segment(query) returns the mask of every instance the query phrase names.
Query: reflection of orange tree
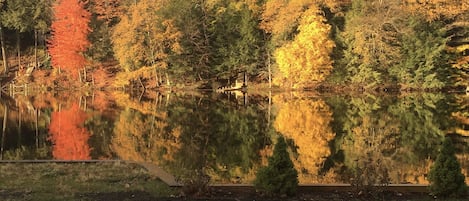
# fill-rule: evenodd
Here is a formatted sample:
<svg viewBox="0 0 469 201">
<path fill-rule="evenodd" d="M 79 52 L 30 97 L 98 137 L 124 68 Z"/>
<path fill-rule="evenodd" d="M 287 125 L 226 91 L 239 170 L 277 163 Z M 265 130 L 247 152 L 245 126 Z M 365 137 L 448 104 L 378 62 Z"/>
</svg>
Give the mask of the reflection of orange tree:
<svg viewBox="0 0 469 201">
<path fill-rule="evenodd" d="M 85 160 L 90 159 L 90 152 L 91 150 L 88 144 L 88 140 L 90 136 L 88 130 L 84 127 L 84 123 L 87 117 L 85 112 L 81 110 L 77 104 L 73 104 L 68 110 L 64 110 L 57 112 L 53 112 L 51 116 L 51 121 L 49 129 L 50 135 L 51 133 L 50 139 L 53 144 L 53 156 L 55 159 L 66 160 Z"/>
<path fill-rule="evenodd" d="M 323 178 L 315 177 L 318 173 L 320 169 L 324 164 L 325 160 L 331 153 L 328 144 L 329 141 L 333 139 L 335 135 L 332 131 L 330 124 L 332 120 L 332 114 L 328 106 L 321 100 L 311 100 L 307 99 L 291 100 L 286 101 L 274 99 L 274 103 L 279 106 L 279 111 L 275 122 L 274 127 L 288 139 L 292 139 L 297 147 L 298 156 L 292 159 L 299 173 L 299 177 L 300 183 L 308 183 L 327 182 Z"/>
</svg>

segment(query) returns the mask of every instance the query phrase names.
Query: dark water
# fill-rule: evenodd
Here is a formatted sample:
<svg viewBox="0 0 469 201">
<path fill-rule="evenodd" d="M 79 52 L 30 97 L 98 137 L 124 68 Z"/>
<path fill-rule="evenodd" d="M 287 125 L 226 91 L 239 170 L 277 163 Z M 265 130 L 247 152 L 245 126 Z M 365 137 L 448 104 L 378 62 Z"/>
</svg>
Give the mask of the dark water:
<svg viewBox="0 0 469 201">
<path fill-rule="evenodd" d="M 257 94 L 217 94 L 185 93 L 181 94 L 149 92 L 131 96 L 121 92 L 95 92 L 95 93 L 76 95 L 60 93 L 10 97 L 2 96 L 0 110 L 2 125 L 0 160 L 52 159 L 59 160 L 118 159 L 151 162 L 182 179 L 197 176 L 209 176 L 212 183 L 250 183 L 255 177 L 256 170 L 267 164 L 267 158 L 272 152 L 277 137 L 282 134 L 287 140 L 294 164 L 299 173 L 300 183 L 348 183 L 362 179 L 361 175 L 366 175 L 366 179 L 394 183 L 427 183 L 426 176 L 446 135 L 450 136 L 456 149 L 456 154 L 465 175 L 469 175 L 469 96 L 465 94 L 438 94 L 432 93 L 396 95 L 373 95 L 369 94 L 349 95 L 301 93 Z"/>
</svg>

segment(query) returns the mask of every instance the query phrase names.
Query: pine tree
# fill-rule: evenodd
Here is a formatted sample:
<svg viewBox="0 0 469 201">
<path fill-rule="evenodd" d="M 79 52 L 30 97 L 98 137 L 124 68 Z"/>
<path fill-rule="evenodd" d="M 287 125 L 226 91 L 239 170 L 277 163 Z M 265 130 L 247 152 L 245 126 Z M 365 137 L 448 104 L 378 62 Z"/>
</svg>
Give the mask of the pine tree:
<svg viewBox="0 0 469 201">
<path fill-rule="evenodd" d="M 466 193 L 467 189 L 465 182 L 465 176 L 462 174 L 460 165 L 455 155 L 455 149 L 449 137 L 447 137 L 443 142 L 443 144 L 435 162 L 431 168 L 429 173 L 428 178 L 430 182 L 430 191 L 435 195 L 441 196 L 462 195 Z"/>
<path fill-rule="evenodd" d="M 283 137 L 280 136 L 274 150 L 273 155 L 269 159 L 269 165 L 259 170 L 256 175 L 256 179 L 254 182 L 255 187 L 259 189 L 263 190 L 270 194 L 289 195 L 295 195 L 299 181 L 298 180 L 298 173 L 294 167 L 293 163 L 290 158 L 287 149 L 287 145 Z"/>
</svg>

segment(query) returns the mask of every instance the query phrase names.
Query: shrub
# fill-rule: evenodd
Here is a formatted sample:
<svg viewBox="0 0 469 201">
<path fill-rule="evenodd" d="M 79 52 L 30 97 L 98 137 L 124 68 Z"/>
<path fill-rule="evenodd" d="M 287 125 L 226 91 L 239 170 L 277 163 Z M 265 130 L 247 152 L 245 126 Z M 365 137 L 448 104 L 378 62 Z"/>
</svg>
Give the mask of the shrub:
<svg viewBox="0 0 469 201">
<path fill-rule="evenodd" d="M 296 194 L 298 183 L 298 174 L 289 156 L 287 149 L 287 145 L 283 137 L 280 136 L 276 145 L 272 156 L 268 160 L 269 163 L 268 166 L 262 168 L 257 172 L 256 177 L 254 184 L 256 188 L 270 194 L 288 195 L 290 196 Z"/>
<path fill-rule="evenodd" d="M 447 137 L 443 142 L 443 144 L 435 162 L 431 168 L 428 177 L 430 184 L 429 189 L 432 194 L 445 197 L 445 196 L 462 195 L 466 193 L 465 176 L 462 174 L 460 165 L 455 155 L 455 149 L 449 137 Z"/>
</svg>

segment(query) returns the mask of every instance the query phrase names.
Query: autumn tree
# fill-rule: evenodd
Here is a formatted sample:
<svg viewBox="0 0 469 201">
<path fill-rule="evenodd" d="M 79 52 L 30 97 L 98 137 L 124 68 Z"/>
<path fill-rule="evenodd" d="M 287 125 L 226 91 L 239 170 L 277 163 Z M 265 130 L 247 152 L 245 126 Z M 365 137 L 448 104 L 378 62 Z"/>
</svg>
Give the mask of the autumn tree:
<svg viewBox="0 0 469 201">
<path fill-rule="evenodd" d="M 86 63 L 86 59 L 83 54 L 86 51 L 90 44 L 87 38 L 90 29 L 88 24 L 90 20 L 91 15 L 88 11 L 84 9 L 85 4 L 81 1 L 75 0 L 60 0 L 53 6 L 54 20 L 52 23 L 51 28 L 52 35 L 48 45 L 48 49 L 50 54 L 53 67 L 67 71 L 70 74 L 76 79 L 80 76 L 79 70 L 85 67 Z"/>
<path fill-rule="evenodd" d="M 114 52 L 117 59 L 125 72 L 128 73 L 133 71 L 140 70 L 138 73 L 130 74 L 130 80 L 139 79 L 143 77 L 152 78 L 158 78 L 165 73 L 169 63 L 169 56 L 173 54 L 177 54 L 181 52 L 181 47 L 179 43 L 180 33 L 175 25 L 173 20 L 161 18 L 157 13 L 161 8 L 165 1 L 141 1 L 131 5 L 126 10 L 126 14 L 122 17 L 120 22 L 115 26 L 112 37 Z"/>
<path fill-rule="evenodd" d="M 108 24 L 116 23 L 115 22 L 123 12 L 121 4 L 122 0 L 92 0 L 91 2 L 93 10 L 93 12 L 97 17 L 99 20 L 103 20 Z"/>
<path fill-rule="evenodd" d="M 88 141 L 90 137 L 90 132 L 83 126 L 87 118 L 86 113 L 79 108 L 78 104 L 74 104 L 68 109 L 66 109 L 51 113 L 51 122 L 49 126 L 50 139 L 53 145 L 53 149 L 52 153 L 55 159 L 62 160 L 86 160 L 90 159 L 90 155 L 91 149 L 89 146 Z"/>
<path fill-rule="evenodd" d="M 276 79 L 278 80 L 285 79 L 289 86 L 293 88 L 304 85 L 307 83 L 317 83 L 323 81 L 330 72 L 332 68 L 332 62 L 330 55 L 334 46 L 333 41 L 329 39 L 330 26 L 325 24 L 325 18 L 319 14 L 321 14 L 320 10 L 315 6 L 313 6 L 303 13 L 298 30 L 299 32 L 291 43 L 287 43 L 275 51 L 275 57 L 278 64 L 278 68 L 281 73 Z"/>
</svg>

